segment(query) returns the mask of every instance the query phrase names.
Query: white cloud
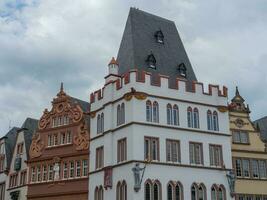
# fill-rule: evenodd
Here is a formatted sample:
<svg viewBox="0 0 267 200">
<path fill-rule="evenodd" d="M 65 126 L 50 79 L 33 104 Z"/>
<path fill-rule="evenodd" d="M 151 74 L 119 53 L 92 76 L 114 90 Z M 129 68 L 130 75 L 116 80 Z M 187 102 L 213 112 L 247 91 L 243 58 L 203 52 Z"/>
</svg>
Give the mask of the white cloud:
<svg viewBox="0 0 267 200">
<path fill-rule="evenodd" d="M 162 0 L 156 2 L 152 0 L 145 1 L 99 0 L 1 0 L 0 5 L 0 110 L 0 136 L 8 130 L 8 120 L 12 119 L 12 125 L 20 126 L 27 116 L 39 118 L 44 108 L 49 107 L 51 99 L 56 95 L 60 81 L 65 82 L 65 87 L 68 93 L 84 100 L 88 100 L 90 92 L 100 87 L 103 82 L 103 77 L 107 71 L 106 66 L 112 56 L 116 56 L 130 6 L 135 6 L 146 11 L 174 20 L 178 28 L 198 78 L 200 82 L 226 84 L 229 88 L 232 96 L 235 85 L 240 85 L 240 91 L 251 105 L 254 118 L 264 115 L 267 111 L 264 105 L 264 101 L 267 97 L 262 90 L 267 81 L 267 74 L 264 66 L 267 61 L 267 54 L 266 39 L 267 29 L 264 24 L 267 19 L 266 6 L 261 0 L 251 1 L 245 0 L 219 2 L 210 0 L 199 1 L 193 0 Z"/>
</svg>

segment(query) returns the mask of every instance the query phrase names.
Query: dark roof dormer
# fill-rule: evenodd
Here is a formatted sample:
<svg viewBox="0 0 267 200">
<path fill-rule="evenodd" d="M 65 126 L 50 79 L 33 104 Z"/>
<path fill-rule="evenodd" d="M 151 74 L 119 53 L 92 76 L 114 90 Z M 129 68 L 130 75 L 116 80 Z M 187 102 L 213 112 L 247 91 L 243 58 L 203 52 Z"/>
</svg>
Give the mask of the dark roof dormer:
<svg viewBox="0 0 267 200">
<path fill-rule="evenodd" d="M 186 67 L 184 63 L 182 63 L 178 65 L 178 72 L 181 77 L 186 78 L 187 76 L 187 71 Z"/>
<path fill-rule="evenodd" d="M 156 31 L 154 35 L 155 38 L 157 43 L 164 44 L 164 36 L 161 30 L 157 31 Z"/>
<path fill-rule="evenodd" d="M 149 68 L 156 69 L 156 60 L 152 52 L 150 52 L 152 53 L 148 55 L 146 61 Z"/>
</svg>

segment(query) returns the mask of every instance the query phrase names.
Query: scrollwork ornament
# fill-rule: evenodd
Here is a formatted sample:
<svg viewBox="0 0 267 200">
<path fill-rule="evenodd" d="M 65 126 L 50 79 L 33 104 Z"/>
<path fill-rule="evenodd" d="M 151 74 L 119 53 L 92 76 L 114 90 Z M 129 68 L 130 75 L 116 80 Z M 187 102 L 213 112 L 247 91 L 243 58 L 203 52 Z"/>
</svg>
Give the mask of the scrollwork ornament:
<svg viewBox="0 0 267 200">
<path fill-rule="evenodd" d="M 32 139 L 32 143 L 31 144 L 29 153 L 31 158 L 35 158 L 41 156 L 42 152 L 42 150 L 44 146 L 43 142 L 41 141 L 40 134 L 38 133 L 36 134 L 34 134 Z"/>
<path fill-rule="evenodd" d="M 77 151 L 86 150 L 89 148 L 89 134 L 85 126 L 85 122 L 83 122 L 77 135 L 77 136 L 74 137 L 74 144 L 76 145 L 76 149 Z"/>
</svg>

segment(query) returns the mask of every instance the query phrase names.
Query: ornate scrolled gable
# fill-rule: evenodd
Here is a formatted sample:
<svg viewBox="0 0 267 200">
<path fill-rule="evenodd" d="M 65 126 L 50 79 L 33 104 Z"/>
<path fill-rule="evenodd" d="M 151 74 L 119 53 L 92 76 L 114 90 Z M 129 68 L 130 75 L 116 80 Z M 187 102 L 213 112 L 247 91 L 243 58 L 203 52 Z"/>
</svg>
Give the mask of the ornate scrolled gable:
<svg viewBox="0 0 267 200">
<path fill-rule="evenodd" d="M 70 120 L 70 123 L 75 123 L 81 121 L 83 117 L 83 112 L 81 108 L 78 104 L 79 103 L 72 103 L 71 101 L 71 97 L 66 94 L 63 89 L 63 85 L 61 85 L 61 87 L 60 91 L 57 95 L 57 97 L 53 99 L 52 104 L 53 108 L 52 106 L 51 112 L 46 109 L 45 109 L 41 118 L 39 122 L 39 129 L 41 130 L 52 127 L 52 122 L 53 118 L 60 116 L 64 116 L 67 115 L 69 120 Z"/>
</svg>

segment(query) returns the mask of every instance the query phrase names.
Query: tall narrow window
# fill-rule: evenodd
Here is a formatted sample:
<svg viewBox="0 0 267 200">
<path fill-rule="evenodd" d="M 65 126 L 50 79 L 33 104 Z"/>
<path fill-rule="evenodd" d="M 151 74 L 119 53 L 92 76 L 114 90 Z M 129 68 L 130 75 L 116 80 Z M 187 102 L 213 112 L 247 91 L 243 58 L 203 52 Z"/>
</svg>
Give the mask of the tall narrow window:
<svg viewBox="0 0 267 200">
<path fill-rule="evenodd" d="M 173 191 L 173 186 L 170 182 L 167 187 L 167 200 L 173 200 L 174 199 L 173 196 L 174 192 Z"/>
<path fill-rule="evenodd" d="M 105 132 L 104 131 L 104 113 L 101 113 L 101 133 Z"/>
<path fill-rule="evenodd" d="M 199 113 L 197 108 L 194 108 L 193 115 L 193 127 L 195 128 L 199 128 Z"/>
<path fill-rule="evenodd" d="M 70 161 L 69 175 L 70 178 L 74 178 L 74 161 Z"/>
<path fill-rule="evenodd" d="M 256 160 L 251 160 L 252 172 L 253 179 L 254 178 L 259 178 L 259 170 L 258 161 Z"/>
<path fill-rule="evenodd" d="M 236 176 L 240 177 L 241 175 L 242 177 L 241 166 L 241 160 L 240 159 L 236 159 L 235 162 L 235 166 Z"/>
<path fill-rule="evenodd" d="M 145 152 L 144 151 L 145 155 L 145 160 L 158 160 L 159 162 L 159 140 L 158 138 L 146 137 L 145 138 L 145 148 L 144 146 Z"/>
<path fill-rule="evenodd" d="M 160 200 L 161 198 L 160 197 L 160 193 L 161 189 L 160 184 L 159 182 L 155 182 L 153 185 L 153 196 L 154 198 L 152 199 L 156 200 Z"/>
<path fill-rule="evenodd" d="M 208 130 L 213 130 L 213 125 L 212 114 L 210 110 L 208 110 L 207 113 L 207 124 Z"/>
<path fill-rule="evenodd" d="M 60 135 L 60 143 L 61 145 L 66 144 L 66 133 L 65 132 L 61 132 Z"/>
<path fill-rule="evenodd" d="M 247 159 L 243 159 L 242 162 L 242 173 L 244 177 L 250 177 L 250 169 L 249 160 Z"/>
<path fill-rule="evenodd" d="M 200 143 L 196 143 L 190 142 L 189 147 L 190 159 L 190 163 L 193 164 L 203 164 L 203 160 L 202 151 L 203 153 L 202 144 Z"/>
<path fill-rule="evenodd" d="M 99 146 L 96 150 L 96 169 L 102 168 L 104 165 L 104 148 L 102 145 L 100 148 Z"/>
<path fill-rule="evenodd" d="M 41 180 L 41 167 L 39 165 L 37 168 L 37 181 L 40 182 Z"/>
<path fill-rule="evenodd" d="M 68 177 L 68 163 L 66 162 L 64 162 L 63 167 L 63 179 L 67 179 Z"/>
<path fill-rule="evenodd" d="M 166 150 L 167 162 L 180 162 L 180 142 L 176 140 L 171 140 L 167 139 L 166 142 Z"/>
<path fill-rule="evenodd" d="M 264 160 L 259 160 L 259 172 L 260 178 L 266 178 L 266 161 Z"/>
<path fill-rule="evenodd" d="M 222 155 L 222 147 L 219 145 L 211 145 L 209 146 L 210 148 L 210 165 L 213 166 L 222 166 L 223 162 Z"/>
<path fill-rule="evenodd" d="M 173 124 L 177 126 L 179 125 L 179 110 L 177 105 L 174 105 L 173 108 Z"/>
<path fill-rule="evenodd" d="M 53 176 L 53 165 L 50 164 L 49 167 L 48 180 L 51 181 L 52 181 L 54 177 Z"/>
<path fill-rule="evenodd" d="M 35 175 L 36 171 L 36 169 L 37 168 L 33 167 L 31 169 L 31 182 L 35 182 L 36 180 L 36 173 Z"/>
<path fill-rule="evenodd" d="M 175 187 L 175 200 L 182 200 L 182 185 L 178 182 Z"/>
<path fill-rule="evenodd" d="M 67 133 L 67 144 L 71 144 L 72 142 L 72 135 L 71 131 L 68 130 Z"/>
<path fill-rule="evenodd" d="M 118 140 L 117 149 L 117 161 L 118 163 L 123 161 L 127 160 L 127 142 L 125 137 L 124 139 Z"/>
<path fill-rule="evenodd" d="M 125 105 L 123 102 L 121 105 L 121 124 L 124 124 L 125 122 Z"/>
<path fill-rule="evenodd" d="M 76 162 L 76 177 L 80 177 L 81 175 L 81 161 L 79 160 L 77 161 Z"/>
<path fill-rule="evenodd" d="M 145 200 L 151 200 L 151 184 L 148 182 L 146 182 L 145 185 Z"/>
<path fill-rule="evenodd" d="M 42 177 L 43 181 L 46 181 L 47 179 L 47 165 L 43 165 L 43 173 L 42 171 L 43 175 L 43 179 Z"/>
<path fill-rule="evenodd" d="M 217 192 L 215 187 L 213 186 L 212 185 L 211 192 L 211 200 L 217 200 Z"/>
<path fill-rule="evenodd" d="M 206 196 L 205 193 L 206 195 L 205 187 L 202 185 L 200 185 L 198 189 L 198 200 L 205 200 L 206 199 L 205 196 Z"/>
<path fill-rule="evenodd" d="M 86 160 L 83 160 L 83 176 L 88 176 L 88 160 L 84 159 Z"/>
<path fill-rule="evenodd" d="M 120 106 L 120 103 L 117 107 L 117 125 L 120 125 L 125 123 L 125 105 L 123 102 Z"/>
<path fill-rule="evenodd" d="M 101 123 L 101 118 L 99 113 L 97 116 L 97 133 L 101 133 L 101 127 L 100 129 Z"/>
<path fill-rule="evenodd" d="M 123 183 L 119 182 L 118 181 L 116 192 L 116 198 L 117 196 L 116 200 L 127 200 L 127 185 L 125 181 L 121 182 Z"/>
<path fill-rule="evenodd" d="M 193 185 L 191 188 L 191 200 L 197 200 L 197 191 L 195 186 Z"/>
<path fill-rule="evenodd" d="M 225 199 L 224 194 L 224 188 L 220 187 L 218 190 L 218 200 L 224 200 Z"/>
<path fill-rule="evenodd" d="M 167 104 L 167 124 L 171 125 L 172 123 L 172 108 L 171 104 Z"/>
<path fill-rule="evenodd" d="M 148 100 L 146 103 L 146 121 L 148 122 L 152 122 L 152 106 L 151 101 Z"/>
<path fill-rule="evenodd" d="M 157 102 L 155 100 L 153 103 L 153 122 L 158 123 L 159 121 L 159 107 Z"/>
<path fill-rule="evenodd" d="M 120 119 L 121 117 L 121 108 L 120 103 L 117 107 L 117 125 L 120 125 L 121 123 Z"/>
<path fill-rule="evenodd" d="M 193 121 L 192 112 L 192 108 L 190 107 L 188 107 L 187 112 L 187 117 L 188 127 L 191 128 L 193 127 Z"/>
<path fill-rule="evenodd" d="M 213 125 L 214 131 L 219 131 L 219 127 L 218 114 L 215 110 L 213 113 Z"/>
</svg>

